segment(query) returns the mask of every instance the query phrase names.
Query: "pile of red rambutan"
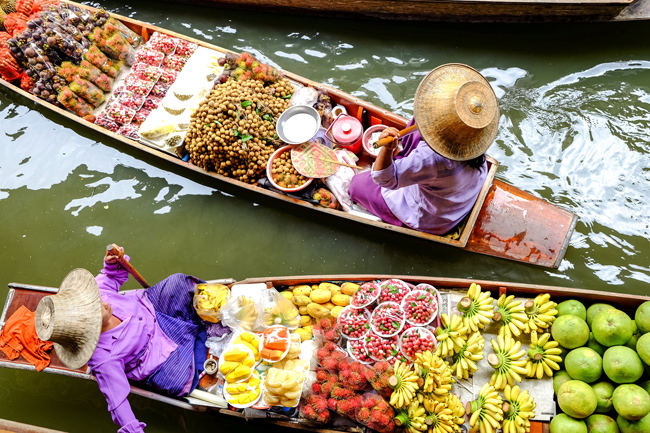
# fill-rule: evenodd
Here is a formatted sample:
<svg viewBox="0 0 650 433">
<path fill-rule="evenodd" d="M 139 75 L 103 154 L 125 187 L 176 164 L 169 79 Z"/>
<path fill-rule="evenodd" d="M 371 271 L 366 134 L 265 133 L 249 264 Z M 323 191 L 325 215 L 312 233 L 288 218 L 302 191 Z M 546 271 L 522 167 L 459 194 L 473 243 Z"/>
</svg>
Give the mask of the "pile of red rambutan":
<svg viewBox="0 0 650 433">
<path fill-rule="evenodd" d="M 380 361 L 375 363 L 373 369 L 367 368 L 365 370 L 365 378 L 370 384 L 379 394 L 381 396 L 385 398 L 389 398 L 393 391 L 388 382 L 390 377 L 393 375 L 393 367 L 386 361 Z"/>
<path fill-rule="evenodd" d="M 357 422 L 381 433 L 390 433 L 394 431 L 396 427 L 393 421 L 394 415 L 394 411 L 386 401 L 378 395 L 373 393 L 365 393 L 360 398 L 360 405 L 355 418 Z"/>
<path fill-rule="evenodd" d="M 330 419 L 330 413 L 327 400 L 324 396 L 317 394 L 313 394 L 301 401 L 300 410 L 300 416 L 309 421 L 320 424 L 327 424 Z"/>
<path fill-rule="evenodd" d="M 317 341 L 319 340 L 323 343 L 328 342 L 338 342 L 341 337 L 341 326 L 338 324 L 337 319 L 331 316 L 329 316 L 324 318 L 318 319 L 316 323 L 312 327 L 312 331 Z"/>
</svg>

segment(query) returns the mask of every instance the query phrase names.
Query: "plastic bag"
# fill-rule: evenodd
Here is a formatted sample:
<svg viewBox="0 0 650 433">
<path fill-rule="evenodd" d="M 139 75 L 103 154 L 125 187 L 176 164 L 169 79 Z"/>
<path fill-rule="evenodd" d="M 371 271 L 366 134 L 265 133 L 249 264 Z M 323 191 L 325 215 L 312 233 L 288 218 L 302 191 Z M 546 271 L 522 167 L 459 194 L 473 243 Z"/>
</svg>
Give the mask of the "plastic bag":
<svg viewBox="0 0 650 433">
<path fill-rule="evenodd" d="M 76 76 L 69 84 L 69 88 L 77 94 L 83 98 L 95 108 L 102 104 L 105 100 L 105 97 L 103 93 L 99 88 L 89 81 L 79 77 L 80 76 Z"/>
<path fill-rule="evenodd" d="M 115 27 L 120 34 L 132 47 L 137 48 L 141 44 L 142 40 L 140 36 L 136 33 L 127 27 L 121 22 L 110 16 L 107 21 L 107 25 L 109 24 Z"/>
<path fill-rule="evenodd" d="M 210 283 L 203 283 L 195 285 L 195 293 L 193 299 L 193 305 L 199 316 L 204 320 L 214 323 L 218 322 L 221 319 L 220 310 L 230 297 L 230 289 L 226 286 L 222 284 Z"/>
<path fill-rule="evenodd" d="M 66 86 L 59 89 L 59 93 L 57 98 L 58 102 L 62 104 L 66 108 L 76 114 L 77 116 L 82 117 L 92 114 L 93 108 L 81 98 L 76 95 L 69 87 Z"/>
<path fill-rule="evenodd" d="M 241 295 L 241 296 L 232 297 L 221 307 L 221 322 L 236 331 L 253 331 L 258 315 L 256 301 L 252 296 Z"/>
<path fill-rule="evenodd" d="M 123 65 L 121 62 L 111 60 L 95 45 L 91 45 L 88 50 L 84 53 L 83 57 L 90 63 L 98 68 L 112 78 L 117 77 L 119 71 Z"/>
<path fill-rule="evenodd" d="M 259 320 L 255 327 L 258 329 L 265 329 L 274 325 L 281 325 L 293 330 L 297 329 L 300 325 L 300 314 L 298 309 L 293 303 L 283 296 L 275 289 L 272 288 L 267 290 L 263 291 L 258 301 L 258 310 L 260 313 Z"/>
<path fill-rule="evenodd" d="M 353 204 L 348 192 L 350 183 L 355 174 L 357 174 L 355 169 L 348 167 L 341 166 L 334 174 L 326 178 L 325 182 L 331 192 L 336 198 L 345 212 L 351 212 Z M 343 149 L 334 151 L 339 161 L 349 164 L 355 165 L 358 157 L 348 150 Z"/>
<path fill-rule="evenodd" d="M 374 393 L 366 393 L 361 396 L 361 401 L 355 413 L 355 418 L 357 422 L 381 433 L 389 433 L 395 431 L 396 427 L 393 421 L 395 414 L 393 410 L 387 402 L 380 396 Z"/>
<path fill-rule="evenodd" d="M 290 107 L 297 105 L 303 105 L 312 106 L 318 101 L 319 95 L 318 91 L 313 87 L 303 87 L 294 91 L 294 92 L 290 99 L 289 104 Z"/>
</svg>

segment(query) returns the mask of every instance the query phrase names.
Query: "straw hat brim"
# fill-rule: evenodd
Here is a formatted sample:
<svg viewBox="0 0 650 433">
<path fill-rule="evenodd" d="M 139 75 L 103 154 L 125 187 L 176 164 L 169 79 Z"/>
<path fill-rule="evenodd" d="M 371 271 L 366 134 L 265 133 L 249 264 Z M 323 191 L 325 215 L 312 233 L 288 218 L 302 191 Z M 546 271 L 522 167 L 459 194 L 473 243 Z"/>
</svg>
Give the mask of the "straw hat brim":
<svg viewBox="0 0 650 433">
<path fill-rule="evenodd" d="M 437 153 L 451 160 L 464 161 L 473 159 L 485 153 L 493 142 L 497 134 L 500 114 L 497 97 L 488 81 L 476 70 L 466 65 L 453 63 L 440 66 L 431 71 L 419 84 L 414 100 L 414 112 L 415 122 L 425 142 Z"/>
<path fill-rule="evenodd" d="M 84 269 L 79 268 L 70 272 L 64 279 L 57 294 L 44 297 L 39 303 L 35 313 L 35 322 L 37 334 L 41 340 L 53 342 L 54 349 L 58 357 L 65 366 L 71 369 L 77 369 L 83 367 L 92 356 L 97 346 L 101 332 L 102 322 L 102 302 L 98 286 L 92 273 Z"/>
</svg>

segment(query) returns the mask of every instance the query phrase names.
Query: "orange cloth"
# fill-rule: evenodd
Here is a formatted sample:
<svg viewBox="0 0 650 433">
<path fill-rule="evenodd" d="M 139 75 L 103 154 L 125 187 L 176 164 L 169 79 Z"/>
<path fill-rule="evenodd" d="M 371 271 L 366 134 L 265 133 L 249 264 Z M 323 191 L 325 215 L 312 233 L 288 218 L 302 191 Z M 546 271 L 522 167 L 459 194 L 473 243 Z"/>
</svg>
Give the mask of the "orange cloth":
<svg viewBox="0 0 650 433">
<path fill-rule="evenodd" d="M 41 371 L 49 365 L 50 361 L 50 357 L 47 352 L 52 348 L 53 342 L 43 342 L 37 335 L 35 327 L 35 313 L 28 310 L 25 306 L 21 306 L 6 322 L 3 328 L 0 332 L 0 348 L 10 360 L 16 359 L 21 355 L 29 362 L 35 366 L 37 371 Z"/>
</svg>

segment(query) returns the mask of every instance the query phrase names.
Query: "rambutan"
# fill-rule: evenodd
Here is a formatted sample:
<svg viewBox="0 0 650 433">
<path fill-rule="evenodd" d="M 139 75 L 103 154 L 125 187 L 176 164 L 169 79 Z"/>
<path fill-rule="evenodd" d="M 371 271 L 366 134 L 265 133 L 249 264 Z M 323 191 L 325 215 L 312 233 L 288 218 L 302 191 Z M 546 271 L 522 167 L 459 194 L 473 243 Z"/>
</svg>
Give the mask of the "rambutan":
<svg viewBox="0 0 650 433">
<path fill-rule="evenodd" d="M 327 401 L 328 409 L 334 411 L 336 411 L 338 400 L 337 400 L 334 398 L 329 398 Z"/>
<path fill-rule="evenodd" d="M 358 390 L 362 390 L 366 388 L 367 382 L 364 376 L 357 372 L 351 371 L 350 372 L 349 382 L 353 389 Z"/>
<path fill-rule="evenodd" d="M 253 60 L 252 58 L 248 58 L 245 62 L 247 68 L 251 69 L 252 68 Z"/>
<path fill-rule="evenodd" d="M 323 347 L 329 351 L 332 352 L 336 350 L 337 350 L 338 346 L 334 342 L 330 341 L 328 341 Z"/>
<path fill-rule="evenodd" d="M 345 391 L 347 391 L 343 388 L 339 386 L 335 386 L 332 390 L 331 392 L 331 396 L 336 399 L 339 400 L 344 398 L 346 394 Z"/>
<path fill-rule="evenodd" d="M 313 392 L 317 394 L 321 394 L 322 392 L 322 384 L 318 382 L 314 382 L 311 387 Z"/>
<path fill-rule="evenodd" d="M 377 409 L 384 411 L 385 411 L 390 408 L 389 407 L 388 403 L 384 400 L 383 399 L 379 399 L 376 405 Z"/>
<path fill-rule="evenodd" d="M 316 423 L 317 422 L 323 424 L 325 424 L 329 422 L 330 418 L 330 414 L 329 410 L 327 410 L 317 413 Z"/>
<path fill-rule="evenodd" d="M 378 420 L 381 415 L 383 415 L 383 412 L 375 407 L 376 408 L 371 409 L 372 417 L 373 419 Z"/>
<path fill-rule="evenodd" d="M 322 363 L 322 359 L 323 360 L 331 354 L 331 351 L 324 347 L 322 347 L 318 349 L 317 354 L 318 361 Z"/>
<path fill-rule="evenodd" d="M 314 409 L 317 413 L 320 412 L 329 410 L 328 409 L 328 403 L 326 398 L 318 396 L 321 398 L 318 398 L 312 401 L 312 405 Z"/>
<path fill-rule="evenodd" d="M 349 372 L 350 370 L 350 362 L 346 359 L 342 359 L 339 363 L 339 370 L 345 370 Z"/>
<path fill-rule="evenodd" d="M 374 367 L 375 371 L 380 372 L 378 373 L 383 373 L 387 371 L 391 368 L 389 363 L 386 361 L 380 361 L 376 363 L 375 362 Z"/>
<path fill-rule="evenodd" d="M 338 382 L 338 375 L 334 374 L 330 374 L 327 380 L 329 382 L 333 384 L 339 383 Z"/>
<path fill-rule="evenodd" d="M 391 418 L 387 415 L 386 414 L 382 414 L 378 419 L 379 424 L 386 426 L 391 422 Z"/>
<path fill-rule="evenodd" d="M 309 405 L 303 405 L 301 408 L 301 412 L 304 417 L 311 420 L 315 420 L 317 416 L 317 415 L 313 407 Z"/>
<path fill-rule="evenodd" d="M 339 373 L 339 380 L 347 386 L 349 385 L 350 377 L 351 373 L 350 370 L 345 369 L 341 369 Z"/>
<path fill-rule="evenodd" d="M 354 414 L 355 413 L 360 409 L 362 400 L 361 396 L 357 395 L 356 395 L 349 399 L 350 403 L 350 407 Z"/>
<path fill-rule="evenodd" d="M 339 400 L 337 403 L 337 407 L 336 409 L 337 413 L 338 413 L 343 416 L 347 416 L 350 412 L 350 402 L 347 400 Z"/>
<path fill-rule="evenodd" d="M 244 61 L 245 61 L 251 57 L 251 55 L 247 52 L 243 52 L 241 55 L 240 59 Z"/>
<path fill-rule="evenodd" d="M 339 339 L 340 335 L 339 333 L 333 330 L 326 330 L 323 335 L 323 338 L 328 341 L 336 341 Z"/>
<path fill-rule="evenodd" d="M 344 352 L 340 350 L 336 350 L 332 352 L 331 356 L 338 361 L 341 361 L 347 358 L 347 353 Z"/>
<path fill-rule="evenodd" d="M 325 359 L 322 364 L 324 368 L 325 368 L 330 371 L 334 371 L 338 370 L 338 368 L 339 360 L 335 358 L 332 353 L 332 356 Z"/>
<path fill-rule="evenodd" d="M 362 407 L 357 413 L 356 417 L 357 421 L 365 425 L 371 420 L 371 413 L 370 409 L 366 407 Z"/>
<path fill-rule="evenodd" d="M 334 386 L 334 383 L 330 382 L 326 382 L 321 385 L 321 394 L 325 396 L 329 396 L 333 390 Z"/>
<path fill-rule="evenodd" d="M 329 376 L 328 372 L 325 370 L 318 370 L 316 374 L 316 377 L 317 381 L 322 383 L 327 381 L 327 380 Z"/>
</svg>

